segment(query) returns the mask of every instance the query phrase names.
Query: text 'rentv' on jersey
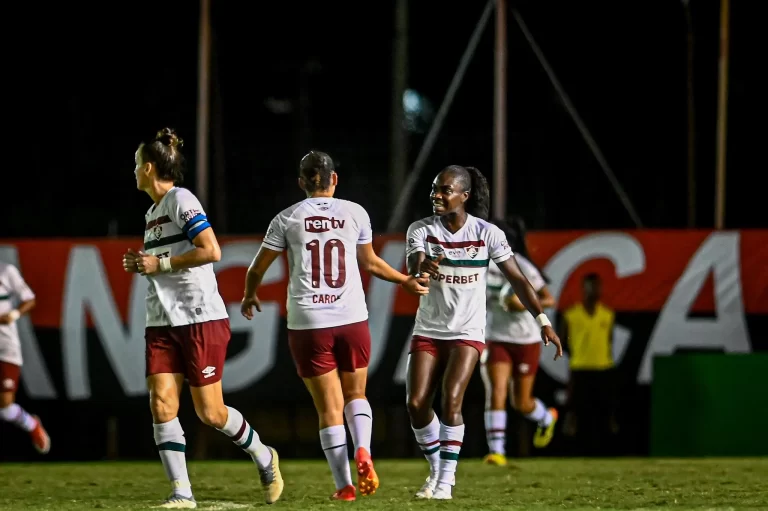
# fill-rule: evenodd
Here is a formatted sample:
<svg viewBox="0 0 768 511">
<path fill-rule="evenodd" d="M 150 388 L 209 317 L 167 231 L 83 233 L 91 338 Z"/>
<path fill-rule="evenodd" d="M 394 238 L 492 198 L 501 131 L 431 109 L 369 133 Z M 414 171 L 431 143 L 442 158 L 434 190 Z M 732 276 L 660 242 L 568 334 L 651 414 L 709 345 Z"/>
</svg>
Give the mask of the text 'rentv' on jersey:
<svg viewBox="0 0 768 511">
<path fill-rule="evenodd" d="M 357 245 L 372 243 L 372 232 L 369 216 L 363 207 L 353 202 L 327 197 L 307 198 L 279 213 L 271 222 L 263 242 L 266 248 L 275 251 L 287 250 L 289 281 L 287 304 L 287 325 L 290 330 L 301 330 L 327 328 L 360 322 L 369 319 L 357 258 Z"/>
<path fill-rule="evenodd" d="M 149 284 L 146 302 L 147 318 L 147 326 L 179 326 L 227 318 L 228 314 L 224 303 L 218 291 L 217 283 L 212 264 L 207 264 L 199 267 L 175 270 L 168 273 L 159 273 L 148 276 Z M 153 205 L 146 215 L 146 223 L 144 241 L 144 251 L 160 258 L 176 256 L 194 249 L 193 239 L 211 226 L 199 201 L 190 191 L 184 188 L 175 187 L 170 189 L 157 205 Z"/>
<path fill-rule="evenodd" d="M 17 268 L 10 264 L 0 262 L 0 317 L 10 313 L 20 303 L 35 299 L 35 295 L 26 283 Z M 22 365 L 22 351 L 16 322 L 6 325 L 0 324 L 0 361 L 20 366 Z"/>
<path fill-rule="evenodd" d="M 431 280 L 429 295 L 421 296 L 413 334 L 430 338 L 445 340 L 469 340 L 485 342 L 486 310 L 486 279 L 490 259 L 500 264 L 510 258 L 513 254 L 504 234 L 496 225 L 468 214 L 463 227 L 455 233 L 449 232 L 443 225 L 438 216 L 429 217 L 411 224 L 407 232 L 406 257 L 417 252 L 423 252 L 430 258 L 444 257 L 440 264 L 438 277 Z"/>
<path fill-rule="evenodd" d="M 510 312 L 504 310 L 502 306 L 502 297 L 507 297 L 514 293 L 511 286 L 495 263 L 490 263 L 487 282 L 487 315 L 486 340 L 490 341 L 520 344 L 533 344 L 541 341 L 541 328 L 536 321 L 533 315 L 527 310 Z M 516 253 L 515 258 L 522 272 L 526 277 L 537 293 L 546 286 L 546 282 L 536 267 L 528 259 Z"/>
</svg>

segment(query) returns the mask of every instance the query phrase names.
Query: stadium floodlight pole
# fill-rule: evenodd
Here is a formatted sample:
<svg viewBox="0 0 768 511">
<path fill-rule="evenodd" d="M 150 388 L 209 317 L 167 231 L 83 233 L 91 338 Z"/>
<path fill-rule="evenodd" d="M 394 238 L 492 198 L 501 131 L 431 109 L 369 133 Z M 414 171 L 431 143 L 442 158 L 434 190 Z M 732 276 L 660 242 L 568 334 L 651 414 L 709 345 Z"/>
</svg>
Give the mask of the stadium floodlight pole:
<svg viewBox="0 0 768 511">
<path fill-rule="evenodd" d="M 197 137 L 196 158 L 196 196 L 207 211 L 210 207 L 209 200 L 208 144 L 209 140 L 210 96 L 211 33 L 210 16 L 210 0 L 200 0 L 198 71 Z"/>
<path fill-rule="evenodd" d="M 506 216 L 507 190 L 507 70 L 507 0 L 497 0 L 496 5 L 495 69 L 494 74 L 494 156 L 493 179 L 493 218 L 502 219 Z"/>
<path fill-rule="evenodd" d="M 637 228 L 643 228 L 641 220 L 630 200 L 585 124 L 579 115 L 574 106 L 539 47 L 517 9 L 513 8 L 511 12 L 533 51 L 549 78 L 564 105 L 606 176 L 623 205 Z"/>
<path fill-rule="evenodd" d="M 431 152 L 449 109 L 478 45 L 485 27 L 488 22 L 496 0 L 489 0 L 472 34 L 443 100 L 419 152 L 411 172 L 408 176 L 388 226 L 388 231 L 395 231 L 401 227 L 407 209 L 407 205 L 410 200 L 428 157 Z"/>
<path fill-rule="evenodd" d="M 716 169 L 715 228 L 719 230 L 724 229 L 725 209 L 726 163 L 727 102 L 728 90 L 729 35 L 729 0 L 721 0 L 720 27 L 719 83 L 718 88 L 717 146 Z"/>
</svg>

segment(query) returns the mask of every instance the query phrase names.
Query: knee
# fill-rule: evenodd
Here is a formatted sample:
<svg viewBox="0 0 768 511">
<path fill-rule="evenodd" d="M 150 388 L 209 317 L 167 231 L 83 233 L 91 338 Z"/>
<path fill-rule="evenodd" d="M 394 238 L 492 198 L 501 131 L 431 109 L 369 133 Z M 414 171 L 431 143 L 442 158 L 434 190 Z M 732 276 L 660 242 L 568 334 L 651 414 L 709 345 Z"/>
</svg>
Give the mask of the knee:
<svg viewBox="0 0 768 511">
<path fill-rule="evenodd" d="M 207 426 L 213 427 L 217 429 L 222 429 L 227 423 L 227 407 L 223 405 L 219 406 L 212 406 L 204 405 L 198 408 L 195 408 L 195 413 L 197 413 L 197 417 Z"/>
<path fill-rule="evenodd" d="M 409 414 L 412 417 L 418 417 L 423 414 L 431 408 L 431 403 L 427 396 L 423 394 L 412 394 L 407 396 L 407 401 L 406 403 Z"/>
<path fill-rule="evenodd" d="M 150 393 L 150 408 L 155 423 L 160 424 L 170 421 L 177 417 L 179 405 L 178 397 L 173 391 L 153 390 Z"/>
</svg>

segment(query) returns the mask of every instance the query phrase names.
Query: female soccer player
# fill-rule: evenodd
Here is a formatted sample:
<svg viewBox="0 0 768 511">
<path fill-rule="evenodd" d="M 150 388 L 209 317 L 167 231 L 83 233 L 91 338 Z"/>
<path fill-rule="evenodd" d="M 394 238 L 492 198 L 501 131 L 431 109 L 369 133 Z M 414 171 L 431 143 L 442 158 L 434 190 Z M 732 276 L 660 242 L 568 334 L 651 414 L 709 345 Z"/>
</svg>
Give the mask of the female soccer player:
<svg viewBox="0 0 768 511">
<path fill-rule="evenodd" d="M 493 465 L 506 465 L 505 448 L 505 436 L 507 423 L 506 400 L 511 381 L 512 392 L 511 401 L 513 408 L 538 425 L 533 445 L 539 448 L 545 447 L 551 441 L 557 417 L 556 408 L 547 409 L 540 400 L 533 397 L 533 388 L 541 350 L 539 326 L 532 315 L 526 309 L 496 264 L 491 262 L 488 272 L 487 293 L 487 325 L 485 334 L 487 350 L 481 358 L 481 372 L 485 386 L 486 398 L 485 426 L 489 452 L 483 461 Z M 529 257 L 525 240 L 525 225 L 520 217 L 512 217 L 507 221 L 499 220 L 494 222 L 504 232 L 521 270 L 538 295 L 540 305 L 545 308 L 554 306 L 555 300 L 547 288 L 545 278 Z"/>
<path fill-rule="evenodd" d="M 554 343 L 557 348 L 555 359 L 563 355 L 560 342 L 542 309 L 537 294 L 520 270 L 502 231 L 487 220 L 490 197 L 487 182 L 477 169 L 471 167 L 449 166 L 439 173 L 433 182 L 431 196 L 434 215 L 414 223 L 408 228 L 406 254 L 410 275 L 427 275 L 431 278 L 429 294 L 420 298 L 410 350 L 406 388 L 408 409 L 414 433 L 430 465 L 430 476 L 416 496 L 420 498 L 451 499 L 457 463 L 464 435 L 462 406 L 465 390 L 484 346 L 486 314 L 486 275 L 489 261 L 493 260 L 541 327 L 541 337 L 545 344 Z M 438 420 L 432 406 L 435 391 L 441 379 L 442 421 Z"/>
<path fill-rule="evenodd" d="M 257 290 L 269 267 L 284 249 L 288 251 L 289 280 L 287 312 L 289 346 L 297 369 L 312 397 L 319 416 L 320 441 L 332 472 L 336 487 L 333 500 L 355 501 L 356 492 L 351 479 L 344 423 L 345 416 L 354 442 L 359 491 L 363 495 L 372 495 L 380 485 L 371 458 L 372 411 L 365 394 L 371 340 L 367 322 L 368 314 L 359 267 L 381 279 L 401 285 L 411 293 L 424 295 L 430 291 L 418 283 L 427 280 L 401 274 L 373 252 L 370 220 L 366 211 L 356 203 L 334 198 L 338 178 L 331 158 L 325 153 L 312 151 L 301 159 L 298 184 L 308 197 L 278 214 L 270 224 L 262 245 L 247 273 L 242 312 L 247 319 L 253 319 L 253 307 L 261 311 Z"/>
<path fill-rule="evenodd" d="M 199 201 L 189 190 L 177 186 L 183 179 L 184 158 L 180 150 L 182 143 L 173 130 L 165 128 L 152 140 L 141 144 L 135 154 L 137 188 L 147 193 L 154 202 L 147 212 L 143 251 L 137 253 L 130 249 L 123 257 L 124 271 L 142 274 L 150 280 L 147 298 L 146 357 L 147 381 L 154 424 L 154 438 L 167 475 L 172 484 L 172 493 L 160 508 L 191 509 L 196 507 L 186 467 L 184 433 L 178 419 L 179 399 L 184 380 L 188 380 L 195 409 L 200 420 L 226 434 L 253 459 L 258 468 L 267 503 L 274 503 L 280 496 L 284 487 L 276 451 L 262 444 L 258 436 L 239 411 L 224 404 L 221 381 L 230 334 L 229 320 L 225 305 L 218 291 L 212 263 L 220 260 L 221 251 L 213 230 Z"/>
</svg>

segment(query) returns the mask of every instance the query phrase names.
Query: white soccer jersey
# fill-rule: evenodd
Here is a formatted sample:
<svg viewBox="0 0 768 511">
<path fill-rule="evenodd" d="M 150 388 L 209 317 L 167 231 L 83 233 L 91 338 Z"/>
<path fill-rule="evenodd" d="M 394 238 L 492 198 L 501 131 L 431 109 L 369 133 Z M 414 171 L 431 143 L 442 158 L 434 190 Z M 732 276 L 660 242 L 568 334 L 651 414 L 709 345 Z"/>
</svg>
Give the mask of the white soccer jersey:
<svg viewBox="0 0 768 511">
<path fill-rule="evenodd" d="M 263 242 L 266 248 L 276 251 L 288 250 L 289 282 L 287 304 L 287 325 L 289 329 L 296 330 L 327 328 L 360 322 L 369 319 L 357 258 L 357 245 L 372 243 L 372 232 L 369 216 L 363 207 L 353 202 L 327 197 L 305 199 L 279 213 L 271 222 Z"/>
<path fill-rule="evenodd" d="M 150 283 L 146 300 L 147 326 L 179 326 L 227 318 L 228 314 L 224 303 L 218 291 L 217 283 L 212 264 L 207 264 L 199 267 L 177 270 L 167 273 L 157 273 L 148 277 Z M 194 248 L 192 241 L 199 233 L 211 226 L 201 205 L 195 196 L 186 188 L 174 187 L 161 199 L 160 203 L 151 207 L 147 213 L 144 240 L 144 251 L 159 257 L 170 257 L 186 253 Z"/>
<path fill-rule="evenodd" d="M 513 291 L 510 284 L 503 275 L 497 265 L 492 262 L 489 268 L 487 287 L 487 321 L 486 340 L 519 344 L 533 344 L 541 341 L 541 329 L 532 314 L 528 311 L 512 312 L 505 311 L 502 306 L 501 297 L 510 295 Z M 533 264 L 520 254 L 516 254 L 515 258 L 522 272 L 537 292 L 546 286 L 546 282 L 541 274 Z"/>
<path fill-rule="evenodd" d="M 464 226 L 455 233 L 448 232 L 437 215 L 412 223 L 407 232 L 406 258 L 416 252 L 424 252 L 428 257 L 435 258 L 441 255 L 445 256 L 440 265 L 440 274 L 438 278 L 431 278 L 429 295 L 421 296 L 413 334 L 435 339 L 485 341 L 486 311 L 486 277 L 490 260 L 500 263 L 510 258 L 513 254 L 502 231 L 490 222 L 468 215 Z"/>
<path fill-rule="evenodd" d="M 26 283 L 17 268 L 10 264 L 0 262 L 0 316 L 3 316 L 14 310 L 18 303 L 34 299 L 35 295 Z M 0 361 L 20 366 L 22 365 L 22 352 L 16 323 L 8 324 L 0 324 Z"/>
</svg>

